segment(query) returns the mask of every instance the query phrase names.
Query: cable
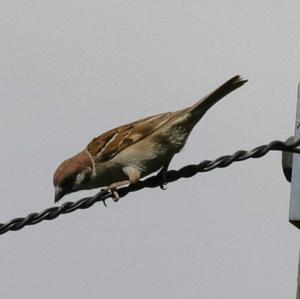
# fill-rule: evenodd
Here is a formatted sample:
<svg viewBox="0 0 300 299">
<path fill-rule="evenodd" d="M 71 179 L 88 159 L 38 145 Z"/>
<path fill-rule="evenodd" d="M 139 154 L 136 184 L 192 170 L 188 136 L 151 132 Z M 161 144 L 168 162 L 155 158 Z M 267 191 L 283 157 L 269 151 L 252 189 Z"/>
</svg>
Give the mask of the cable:
<svg viewBox="0 0 300 299">
<path fill-rule="evenodd" d="M 240 150 L 231 155 L 222 156 L 214 160 L 205 160 L 199 163 L 185 166 L 178 170 L 168 170 L 166 177 L 166 183 L 170 183 L 182 178 L 188 178 L 197 174 L 197 173 L 210 171 L 216 168 L 226 168 L 234 162 L 243 161 L 252 158 L 261 158 L 269 152 L 272 151 L 283 151 L 296 153 L 300 153 L 300 149 L 295 148 L 300 145 L 300 139 L 295 141 L 287 140 L 286 142 L 278 141 L 273 141 L 266 145 L 262 145 L 248 151 Z M 83 198 L 75 202 L 66 202 L 58 207 L 51 207 L 39 213 L 35 212 L 30 214 L 26 217 L 21 217 L 13 219 L 5 223 L 0 224 L 0 234 L 3 234 L 9 231 L 15 231 L 20 230 L 26 226 L 33 225 L 45 220 L 52 220 L 63 214 L 67 214 L 79 209 L 86 209 L 98 202 L 103 202 L 106 207 L 106 200 L 111 197 L 110 192 L 102 190 L 92 197 Z M 136 184 L 118 189 L 119 198 L 126 196 L 128 193 L 137 191 L 146 188 L 154 188 L 161 185 L 161 178 L 156 175 L 139 182 Z"/>
</svg>

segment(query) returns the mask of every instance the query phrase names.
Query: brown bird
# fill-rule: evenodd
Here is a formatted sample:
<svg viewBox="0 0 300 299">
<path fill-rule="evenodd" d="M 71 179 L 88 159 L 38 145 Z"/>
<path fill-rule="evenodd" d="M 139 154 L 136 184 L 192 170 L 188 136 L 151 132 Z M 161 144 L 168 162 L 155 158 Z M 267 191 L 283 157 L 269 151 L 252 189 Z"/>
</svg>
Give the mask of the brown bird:
<svg viewBox="0 0 300 299">
<path fill-rule="evenodd" d="M 118 200 L 117 188 L 124 185 L 137 183 L 141 178 L 159 170 L 163 187 L 170 162 L 175 154 L 179 152 L 184 146 L 189 135 L 193 128 L 206 112 L 212 106 L 229 93 L 243 85 L 248 80 L 244 80 L 239 76 L 235 76 L 192 106 L 175 112 L 169 112 L 160 114 L 139 120 L 135 122 L 118 127 L 107 132 L 93 139 L 83 151 L 61 163 L 54 174 L 53 181 L 55 188 L 55 202 L 59 201 L 64 195 L 81 190 L 96 188 L 105 186 L 107 190 L 111 191 L 114 199 Z"/>
</svg>

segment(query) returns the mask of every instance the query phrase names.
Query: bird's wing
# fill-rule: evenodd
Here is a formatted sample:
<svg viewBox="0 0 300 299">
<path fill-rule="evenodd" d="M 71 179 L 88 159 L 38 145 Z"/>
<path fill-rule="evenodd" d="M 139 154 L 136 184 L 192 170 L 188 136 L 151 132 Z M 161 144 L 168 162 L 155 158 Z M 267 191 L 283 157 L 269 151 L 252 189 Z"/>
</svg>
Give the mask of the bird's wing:
<svg viewBox="0 0 300 299">
<path fill-rule="evenodd" d="M 129 146 L 145 138 L 168 122 L 170 120 L 176 115 L 176 113 L 168 112 L 143 119 L 119 127 L 106 132 L 103 134 L 93 139 L 88 145 L 86 149 L 92 156 L 96 161 L 107 161 L 111 159 L 124 149 Z"/>
</svg>

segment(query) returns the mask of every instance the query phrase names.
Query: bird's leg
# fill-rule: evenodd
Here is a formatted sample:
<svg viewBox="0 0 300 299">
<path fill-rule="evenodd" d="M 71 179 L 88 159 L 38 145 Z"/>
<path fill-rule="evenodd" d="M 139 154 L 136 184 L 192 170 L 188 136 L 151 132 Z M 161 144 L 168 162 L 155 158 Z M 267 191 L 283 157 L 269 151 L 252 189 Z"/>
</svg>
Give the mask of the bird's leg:
<svg viewBox="0 0 300 299">
<path fill-rule="evenodd" d="M 133 167 L 129 166 L 123 168 L 123 172 L 127 175 L 129 179 L 124 181 L 116 182 L 107 187 L 106 190 L 111 191 L 113 199 L 116 203 L 119 199 L 119 196 L 117 190 L 119 187 L 130 184 L 134 184 L 138 182 L 140 178 L 140 171 Z"/>
<path fill-rule="evenodd" d="M 116 202 L 119 200 L 119 195 L 117 191 L 117 187 L 118 188 L 122 186 L 128 185 L 131 182 L 128 180 L 123 180 L 125 181 L 116 182 L 105 188 L 105 190 L 110 191 L 112 195 L 113 200 Z"/>
<path fill-rule="evenodd" d="M 167 189 L 166 185 L 167 186 L 166 180 L 167 174 L 168 169 L 171 161 L 173 157 L 173 155 L 169 160 L 161 169 L 158 174 L 158 178 L 159 177 L 161 181 L 160 183 L 160 187 L 162 190 L 166 190 Z"/>
</svg>

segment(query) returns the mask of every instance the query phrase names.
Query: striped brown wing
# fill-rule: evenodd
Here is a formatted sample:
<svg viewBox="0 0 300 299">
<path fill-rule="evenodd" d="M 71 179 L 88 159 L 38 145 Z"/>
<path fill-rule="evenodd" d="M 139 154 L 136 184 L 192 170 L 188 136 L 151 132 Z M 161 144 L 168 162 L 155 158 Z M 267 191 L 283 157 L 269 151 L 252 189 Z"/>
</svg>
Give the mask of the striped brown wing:
<svg viewBox="0 0 300 299">
<path fill-rule="evenodd" d="M 153 116 L 110 130 L 99 136 L 95 138 L 88 144 L 87 149 L 91 154 L 97 161 L 107 161 L 111 159 L 121 151 L 125 148 L 143 139 L 149 135 L 168 122 L 176 113 L 164 113 L 157 115 Z"/>
</svg>

